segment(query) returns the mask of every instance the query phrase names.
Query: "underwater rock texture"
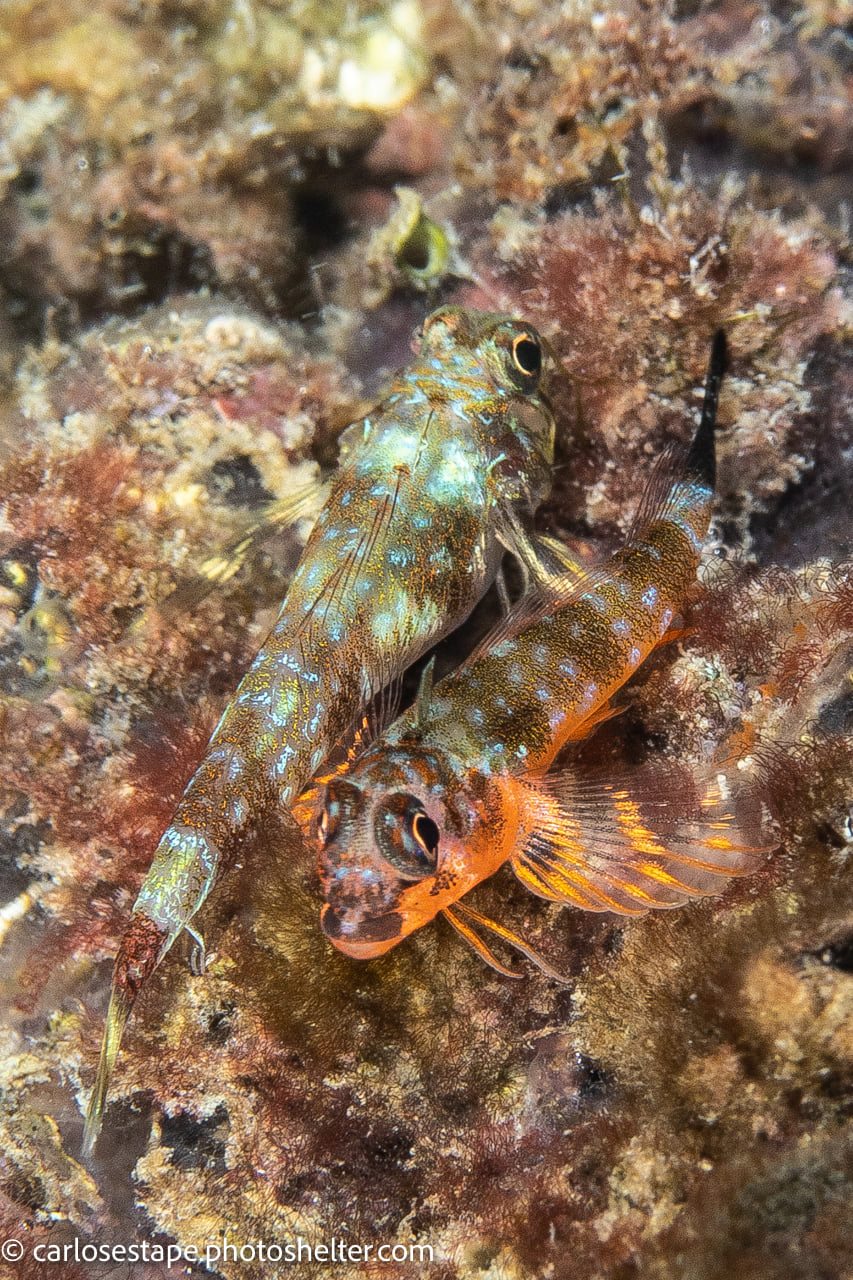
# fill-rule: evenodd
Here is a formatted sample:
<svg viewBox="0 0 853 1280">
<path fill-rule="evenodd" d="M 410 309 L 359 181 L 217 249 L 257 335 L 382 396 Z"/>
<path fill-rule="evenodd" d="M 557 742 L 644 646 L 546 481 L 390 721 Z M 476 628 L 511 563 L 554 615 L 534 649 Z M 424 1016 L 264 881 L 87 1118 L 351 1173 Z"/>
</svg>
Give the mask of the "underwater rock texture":
<svg viewBox="0 0 853 1280">
<path fill-rule="evenodd" d="M 429 1243 L 434 1263 L 335 1266 L 335 1275 L 461 1278 L 835 1280 L 853 1266 L 849 1108 L 853 1051 L 853 784 L 853 577 L 849 499 L 853 424 L 849 231 L 839 199 L 851 179 L 850 47 L 842 4 L 426 4 L 421 20 L 407 7 L 101 2 L 97 6 L 7 5 L 0 34 L 0 221 L 8 248 L 1 273 L 0 664 L 3 1035 L 0 1235 L 33 1242 L 175 1240 L 184 1245 L 287 1240 Z M 83 1105 L 93 1078 L 112 955 L 153 847 L 218 715 L 274 614 L 305 527 L 282 532 L 229 581 L 204 593 L 193 576 L 264 511 L 334 462 L 336 434 L 406 355 L 412 328 L 436 301 L 450 298 L 525 314 L 551 338 L 568 375 L 558 399 L 561 461 L 543 523 L 594 555 L 616 546 L 663 443 L 688 434 L 713 329 L 728 328 L 733 362 L 721 404 L 719 535 L 679 640 L 663 647 L 626 691 L 624 712 L 582 749 L 617 770 L 652 750 L 697 763 L 717 750 L 756 760 L 781 847 L 720 899 L 631 923 L 556 909 L 529 896 L 506 871 L 476 892 L 474 905 L 521 931 L 572 979 L 564 989 L 533 973 L 514 983 L 488 970 L 439 922 L 381 960 L 360 964 L 333 952 L 320 935 L 314 867 L 283 860 L 275 814 L 203 915 L 210 969 L 198 978 L 177 954 L 160 969 L 129 1028 L 93 1167 L 78 1164 Z M 111 1275 L 106 1263 L 39 1267 L 30 1258 L 13 1275 Z M 242 1280 L 275 1273 L 258 1261 L 228 1260 L 219 1273 Z M 419 230 L 418 211 L 444 231 L 444 249 Z M 473 627 L 446 647 L 447 661 L 463 654 Z M 138 1264 L 131 1276 L 166 1276 L 164 1266 Z"/>
<path fill-rule="evenodd" d="M 306 295 L 304 241 L 313 235 L 317 208 L 349 155 L 368 146 L 388 112 L 402 107 L 422 81 L 426 67 L 417 2 L 280 4 L 272 0 L 191 0 L 178 4 L 106 0 L 94 6 L 77 0 L 13 0 L 4 9 L 0 48 L 0 221 L 6 249 L 0 282 L 9 306 L 30 329 L 38 327 L 47 308 L 122 309 L 195 284 L 233 285 L 242 293 L 279 306 L 289 294 Z"/>
</svg>

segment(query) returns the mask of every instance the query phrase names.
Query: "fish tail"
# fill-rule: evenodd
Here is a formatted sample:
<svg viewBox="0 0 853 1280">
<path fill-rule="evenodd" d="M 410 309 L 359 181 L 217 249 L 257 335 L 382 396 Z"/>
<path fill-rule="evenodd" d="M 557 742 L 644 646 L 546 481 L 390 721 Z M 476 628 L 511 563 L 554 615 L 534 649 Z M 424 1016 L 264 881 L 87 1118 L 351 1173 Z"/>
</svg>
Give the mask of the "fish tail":
<svg viewBox="0 0 853 1280">
<path fill-rule="evenodd" d="M 130 1015 L 133 1002 L 124 994 L 114 987 L 111 994 L 96 1076 L 86 1113 L 82 1149 L 83 1158 L 90 1158 L 101 1129 L 109 1086 L 126 1024 Z"/>
<path fill-rule="evenodd" d="M 115 961 L 110 998 L 96 1076 L 86 1112 L 82 1151 L 85 1158 L 91 1155 L 101 1128 L 110 1083 L 126 1025 L 141 988 L 167 950 L 171 940 L 157 924 L 141 913 L 134 912 Z"/>
<path fill-rule="evenodd" d="M 718 330 L 713 337 L 706 375 L 703 405 L 699 422 L 691 442 L 687 448 L 676 446 L 665 451 L 646 489 L 629 537 L 628 545 L 645 542 L 652 526 L 661 522 L 675 524 L 687 537 L 697 559 L 710 522 L 713 497 L 716 486 L 716 427 L 719 396 L 728 361 L 727 341 L 723 330 Z"/>
<path fill-rule="evenodd" d="M 706 376 L 703 405 L 699 424 L 687 455 L 685 470 L 689 479 L 700 482 L 713 492 L 716 482 L 716 461 L 715 434 L 719 393 L 727 365 L 728 349 L 725 332 L 721 329 L 714 334 Z"/>
<path fill-rule="evenodd" d="M 145 929 L 156 936 L 150 946 L 159 948 L 158 962 L 201 908 L 218 879 L 225 863 L 220 848 L 234 845 L 248 824 L 246 818 L 240 823 L 235 819 L 214 814 L 204 800 L 218 787 L 227 804 L 229 796 L 226 767 L 214 766 L 209 757 L 198 769 L 185 794 L 175 816 L 161 838 L 134 904 L 132 921 L 125 939 L 133 932 L 133 920 L 145 921 Z"/>
</svg>

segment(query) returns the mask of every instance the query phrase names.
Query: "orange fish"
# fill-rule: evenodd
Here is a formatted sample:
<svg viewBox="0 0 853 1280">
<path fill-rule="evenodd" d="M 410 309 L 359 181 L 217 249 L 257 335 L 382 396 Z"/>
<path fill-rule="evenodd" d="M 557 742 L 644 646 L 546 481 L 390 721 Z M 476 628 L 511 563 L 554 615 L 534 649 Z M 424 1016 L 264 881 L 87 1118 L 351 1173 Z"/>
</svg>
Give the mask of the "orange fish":
<svg viewBox="0 0 853 1280">
<path fill-rule="evenodd" d="M 466 893 L 509 861 L 519 879 L 537 895 L 596 911 L 639 914 L 651 908 L 676 906 L 693 896 L 719 891 L 727 877 L 751 868 L 753 849 L 738 832 L 727 780 L 720 772 L 699 781 L 677 777 L 671 766 L 632 771 L 628 778 L 589 776 L 576 768 L 549 773 L 561 749 L 613 714 L 611 699 L 663 639 L 695 578 L 711 514 L 715 477 L 715 419 L 726 348 L 722 332 L 714 340 L 700 424 L 689 450 L 667 460 L 651 483 L 628 543 L 603 566 L 517 608 L 460 669 L 432 688 L 429 670 L 415 705 L 346 770 L 326 780 L 309 827 L 316 842 L 323 893 L 322 928 L 335 947 L 359 959 L 380 955 L 440 913 L 498 970 L 514 974 L 497 960 L 472 926 L 486 928 L 541 963 L 518 936 L 459 902 Z"/>
</svg>

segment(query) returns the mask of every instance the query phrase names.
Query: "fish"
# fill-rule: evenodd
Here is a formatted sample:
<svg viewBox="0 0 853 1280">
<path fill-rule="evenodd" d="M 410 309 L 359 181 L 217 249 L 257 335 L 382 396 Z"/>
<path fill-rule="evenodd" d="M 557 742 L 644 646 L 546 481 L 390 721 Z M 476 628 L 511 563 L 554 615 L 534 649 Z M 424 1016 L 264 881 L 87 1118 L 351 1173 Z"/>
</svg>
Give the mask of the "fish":
<svg viewBox="0 0 853 1280">
<path fill-rule="evenodd" d="M 412 361 L 394 379 L 380 404 L 341 436 L 339 463 L 272 630 L 227 706 L 165 832 L 142 884 L 117 955 L 99 1064 L 86 1116 L 83 1151 L 90 1155 L 100 1128 L 110 1078 L 128 1018 L 141 988 L 183 931 L 195 939 L 203 966 L 203 941 L 191 922 L 264 813 L 288 813 L 288 807 L 337 742 L 370 706 L 381 719 L 394 699 L 389 694 L 405 669 L 464 619 L 497 575 L 505 548 L 517 555 L 526 576 L 545 581 L 554 575 L 554 557 L 532 532 L 531 517 L 550 489 L 556 423 L 546 388 L 557 362 L 535 327 L 509 316 L 446 305 L 429 314 L 414 341 Z M 234 556 L 211 560 L 211 576 L 224 581 L 247 549 L 244 539 Z M 311 495 L 296 494 L 290 506 L 295 518 Z"/>
<path fill-rule="evenodd" d="M 734 796 L 732 780 L 712 766 L 695 774 L 655 760 L 620 775 L 580 767 L 554 768 L 559 753 L 615 713 L 614 696 L 667 636 L 694 580 L 711 518 L 715 479 L 715 430 L 718 396 L 726 360 L 726 338 L 720 331 L 713 340 L 701 418 L 690 448 L 668 453 L 648 486 L 627 542 L 604 564 L 524 599 L 460 668 L 433 686 L 429 667 L 414 705 L 359 755 L 309 789 L 295 811 L 317 853 L 323 897 L 321 928 L 334 947 L 356 959 L 379 957 L 440 914 L 494 967 L 513 977 L 520 972 L 503 964 L 480 935 L 485 930 L 533 960 L 552 977 L 561 977 L 514 932 L 472 910 L 462 898 L 508 862 L 523 885 L 543 898 L 589 910 L 632 916 L 719 890 L 729 877 L 752 868 L 754 845 L 746 844 L 739 823 L 748 824 L 748 803 Z"/>
</svg>

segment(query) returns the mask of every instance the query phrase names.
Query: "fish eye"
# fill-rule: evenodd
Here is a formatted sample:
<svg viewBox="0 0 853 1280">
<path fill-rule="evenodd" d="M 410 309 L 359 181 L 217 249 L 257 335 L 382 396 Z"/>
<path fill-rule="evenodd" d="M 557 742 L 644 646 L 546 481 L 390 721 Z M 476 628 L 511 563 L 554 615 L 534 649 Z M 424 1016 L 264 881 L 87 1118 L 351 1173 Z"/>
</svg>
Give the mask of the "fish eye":
<svg viewBox="0 0 853 1280">
<path fill-rule="evenodd" d="M 527 378 L 536 378 L 541 371 L 542 363 L 542 349 L 537 339 L 529 333 L 525 332 L 516 336 L 513 340 L 511 347 L 512 361 L 516 370 Z"/>
<path fill-rule="evenodd" d="M 420 801 L 414 795 L 398 793 L 388 797 L 376 810 L 374 825 L 376 839 L 381 855 L 405 880 L 420 880 L 433 873 L 437 864 L 440 834 L 436 823 L 429 817 Z"/>
<path fill-rule="evenodd" d="M 321 847 L 325 847 L 335 839 L 345 815 L 351 817 L 360 807 L 361 797 L 357 788 L 346 782 L 339 779 L 332 779 L 327 786 L 323 806 L 319 813 L 316 823 L 316 836 Z"/>
</svg>

